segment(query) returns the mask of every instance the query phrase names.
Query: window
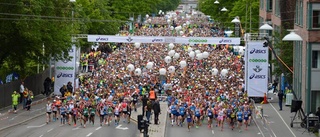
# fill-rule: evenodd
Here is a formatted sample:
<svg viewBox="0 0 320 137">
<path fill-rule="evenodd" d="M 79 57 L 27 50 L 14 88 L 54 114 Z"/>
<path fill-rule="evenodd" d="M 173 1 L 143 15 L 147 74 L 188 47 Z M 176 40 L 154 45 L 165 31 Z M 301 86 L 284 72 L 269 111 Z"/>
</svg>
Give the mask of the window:
<svg viewBox="0 0 320 137">
<path fill-rule="evenodd" d="M 280 0 L 275 0 L 275 13 L 274 14 L 278 17 L 280 17 Z"/>
<path fill-rule="evenodd" d="M 312 13 L 312 27 L 315 28 L 320 28 L 320 10 L 313 10 Z"/>
<path fill-rule="evenodd" d="M 303 16 L 304 18 L 303 13 L 303 0 L 297 0 L 296 2 L 295 17 L 295 24 L 300 25 L 298 26 L 303 26 Z"/>
<path fill-rule="evenodd" d="M 260 9 L 263 10 L 264 8 L 264 0 L 260 0 Z"/>
<path fill-rule="evenodd" d="M 320 51 L 318 50 L 313 50 L 312 53 L 312 68 L 316 68 L 320 69 Z"/>
<path fill-rule="evenodd" d="M 273 7 L 273 0 L 267 0 L 267 11 L 272 11 Z"/>
</svg>

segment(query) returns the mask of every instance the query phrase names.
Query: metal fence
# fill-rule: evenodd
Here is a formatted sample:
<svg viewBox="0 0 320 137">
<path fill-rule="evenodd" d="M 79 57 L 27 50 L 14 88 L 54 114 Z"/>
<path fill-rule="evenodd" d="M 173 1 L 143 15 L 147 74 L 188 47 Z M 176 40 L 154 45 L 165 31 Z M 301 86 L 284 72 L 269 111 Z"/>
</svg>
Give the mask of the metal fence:
<svg viewBox="0 0 320 137">
<path fill-rule="evenodd" d="M 27 88 L 33 91 L 34 95 L 35 96 L 43 93 L 40 92 L 44 91 L 43 83 L 46 78 L 49 77 L 50 73 L 49 69 L 46 69 L 44 72 L 39 74 L 27 77 L 24 81 L 24 85 L 26 89 Z M 22 81 L 18 80 L 16 81 L 15 81 L 1 85 L 0 86 L 0 108 L 3 108 L 12 105 L 12 98 L 11 96 L 14 90 L 18 92 L 20 91 L 20 86 L 21 82 Z M 54 68 L 52 68 L 52 74 L 54 74 Z"/>
<path fill-rule="evenodd" d="M 254 100 L 252 98 L 251 101 L 253 104 L 252 117 L 258 128 L 262 137 L 276 137 L 276 136 L 271 129 L 270 125 L 267 119 L 266 120 L 266 115 L 264 115 L 263 109 L 262 105 L 256 104 Z"/>
</svg>

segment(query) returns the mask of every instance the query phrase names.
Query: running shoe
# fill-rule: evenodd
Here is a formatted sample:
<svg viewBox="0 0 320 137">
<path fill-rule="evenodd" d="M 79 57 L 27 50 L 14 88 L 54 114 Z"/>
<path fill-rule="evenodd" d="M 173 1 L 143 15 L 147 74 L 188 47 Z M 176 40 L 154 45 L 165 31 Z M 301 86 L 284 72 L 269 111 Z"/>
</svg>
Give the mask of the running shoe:
<svg viewBox="0 0 320 137">
<path fill-rule="evenodd" d="M 199 127 L 200 126 L 196 126 L 197 130 Z"/>
</svg>

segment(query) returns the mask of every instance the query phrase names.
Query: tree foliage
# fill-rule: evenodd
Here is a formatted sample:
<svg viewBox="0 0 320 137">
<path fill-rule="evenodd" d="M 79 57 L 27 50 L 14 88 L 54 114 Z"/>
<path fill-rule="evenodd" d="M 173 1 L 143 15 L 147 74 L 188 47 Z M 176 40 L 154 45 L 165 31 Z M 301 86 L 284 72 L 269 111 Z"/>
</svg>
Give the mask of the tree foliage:
<svg viewBox="0 0 320 137">
<path fill-rule="evenodd" d="M 278 38 L 283 38 L 284 36 L 288 34 L 288 33 L 282 26 L 280 34 L 279 32 L 274 32 L 274 48 L 277 52 L 278 57 L 292 70 L 293 68 L 293 46 L 292 42 L 288 42 L 284 41 Z M 279 66 L 279 65 L 276 59 L 274 59 L 270 61 L 275 66 L 273 74 L 277 76 L 281 76 L 282 72 L 281 68 L 280 67 L 283 67 L 283 71 L 284 70 L 287 77 L 289 83 L 292 83 L 292 73 L 288 70 L 290 69 L 286 68 L 281 62 L 281 66 Z"/>
<path fill-rule="evenodd" d="M 0 77 L 4 78 L 8 74 L 14 71 L 18 73 L 23 77 L 36 73 L 36 64 L 41 63 L 39 64 L 47 63 L 50 55 L 58 59 L 67 57 L 63 53 L 71 47 L 71 38 L 72 34 L 98 34 L 111 35 L 115 34 L 119 31 L 119 27 L 127 22 L 129 18 L 135 15 L 142 15 L 156 13 L 160 10 L 165 11 L 174 10 L 178 5 L 181 0 L 76 0 L 76 2 L 72 3 L 67 0 L 2 0 L 0 4 L 0 39 L 2 40 L 0 43 Z M 77 46 L 89 46 L 87 44 Z M 43 45 L 45 45 L 44 51 L 43 55 Z"/>
<path fill-rule="evenodd" d="M 217 0 L 201 0 L 199 1 L 200 5 L 200 11 L 207 15 L 210 15 L 212 19 L 213 19 L 218 23 L 226 27 L 231 27 L 235 25 L 231 22 L 237 15 L 240 19 L 241 23 L 243 29 L 246 29 L 246 32 L 249 32 L 250 14 L 250 8 L 251 10 L 251 24 L 252 32 L 257 32 L 259 27 L 259 0 L 222 0 L 218 1 L 221 3 L 217 4 L 213 3 Z M 221 7 L 222 9 L 224 7 L 228 9 L 228 11 L 226 12 L 221 11 Z M 246 24 L 247 22 L 247 28 L 245 28 Z"/>
</svg>

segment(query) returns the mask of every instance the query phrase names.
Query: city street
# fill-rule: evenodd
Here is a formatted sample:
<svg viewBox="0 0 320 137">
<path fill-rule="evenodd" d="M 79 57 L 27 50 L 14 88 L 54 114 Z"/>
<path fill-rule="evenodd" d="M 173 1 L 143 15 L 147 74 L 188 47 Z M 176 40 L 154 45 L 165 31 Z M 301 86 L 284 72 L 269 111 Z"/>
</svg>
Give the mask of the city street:
<svg viewBox="0 0 320 137">
<path fill-rule="evenodd" d="M 79 125 L 75 127 L 67 125 L 63 125 L 63 126 L 60 125 L 60 121 L 52 122 L 48 124 L 45 123 L 46 118 L 44 114 L 41 116 L 36 118 L 28 122 L 20 124 L 20 125 L 1 131 L 0 133 L 2 137 L 23 137 L 21 136 L 28 137 L 90 137 L 113 137 L 117 136 L 128 137 L 136 137 L 138 133 L 136 123 L 132 122 L 129 124 L 120 122 L 120 126 L 115 126 L 113 123 L 109 126 L 105 126 L 100 127 L 99 123 L 95 123 L 94 127 L 92 125 L 87 123 L 86 128 L 84 128 Z M 98 117 L 95 118 L 96 122 L 100 122 L 99 121 Z"/>
<path fill-rule="evenodd" d="M 221 137 L 262 137 L 262 135 L 259 131 L 258 127 L 253 123 L 252 124 L 252 125 L 248 127 L 248 130 L 244 130 L 244 126 L 242 127 L 242 131 L 241 133 L 237 132 L 240 130 L 236 129 L 232 130 L 225 124 L 224 127 L 225 127 L 223 131 L 221 131 L 219 127 L 213 127 L 212 129 L 208 129 L 207 126 L 206 121 L 197 129 L 194 127 L 192 127 L 189 133 L 187 127 L 186 123 L 185 123 L 182 128 L 175 125 L 173 126 L 172 127 L 168 117 L 166 127 L 167 125 L 166 132 L 166 137 L 206 137 L 210 136 Z"/>
</svg>

